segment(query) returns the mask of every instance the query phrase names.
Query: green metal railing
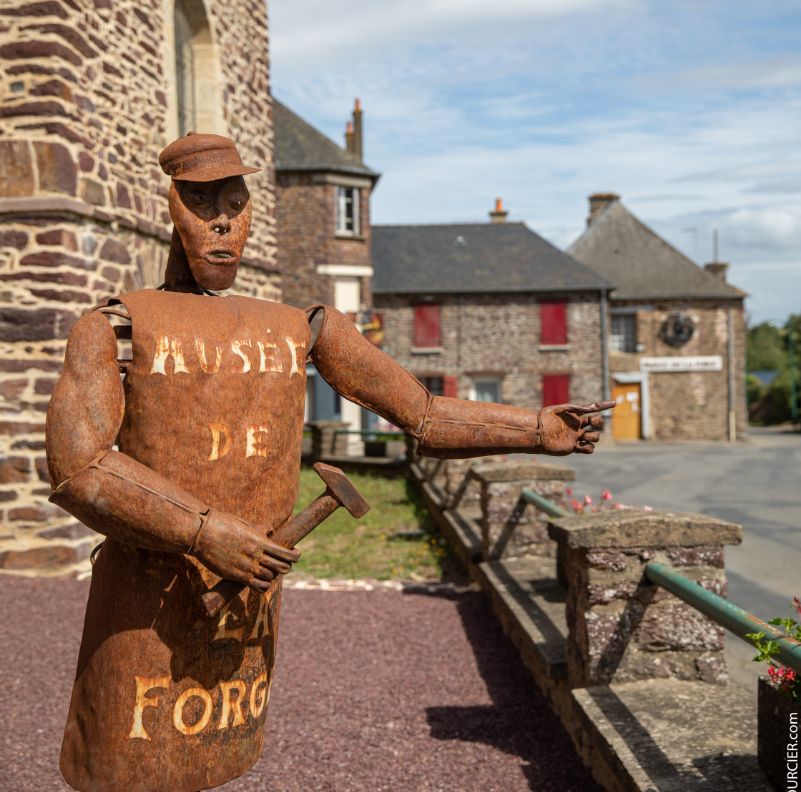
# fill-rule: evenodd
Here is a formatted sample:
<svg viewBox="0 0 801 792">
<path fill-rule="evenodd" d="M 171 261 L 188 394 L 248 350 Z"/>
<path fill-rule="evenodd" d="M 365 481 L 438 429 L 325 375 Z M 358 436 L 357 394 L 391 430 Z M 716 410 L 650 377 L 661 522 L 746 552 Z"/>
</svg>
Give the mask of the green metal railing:
<svg viewBox="0 0 801 792">
<path fill-rule="evenodd" d="M 748 634 L 762 632 L 768 640 L 774 641 L 779 645 L 778 660 L 801 675 L 801 643 L 786 635 L 775 626 L 769 624 L 724 598 L 706 589 L 697 582 L 689 579 L 669 566 L 658 562 L 651 562 L 645 566 L 645 577 L 651 582 L 662 587 L 741 639 L 753 646 L 753 641 L 745 636 Z M 551 517 L 567 517 L 569 513 L 543 496 L 525 488 L 522 493 L 523 499 Z"/>
<path fill-rule="evenodd" d="M 703 588 L 698 582 L 690 580 L 667 565 L 657 562 L 646 564 L 645 573 L 649 581 L 661 586 L 746 642 L 753 644 L 745 635 L 749 633 L 764 632 L 767 639 L 776 641 L 779 646 L 778 658 L 781 663 L 801 674 L 801 643 L 786 635 L 780 630 L 716 594 Z"/>
<path fill-rule="evenodd" d="M 565 517 L 571 514 L 543 496 L 528 489 L 524 489 L 522 492 L 523 499 L 548 515 L 554 517 Z"/>
<path fill-rule="evenodd" d="M 404 432 L 398 432 L 379 430 L 357 430 L 339 429 L 334 432 L 335 436 L 344 435 L 356 435 L 364 437 L 368 439 L 393 441 L 402 439 L 406 436 Z"/>
</svg>

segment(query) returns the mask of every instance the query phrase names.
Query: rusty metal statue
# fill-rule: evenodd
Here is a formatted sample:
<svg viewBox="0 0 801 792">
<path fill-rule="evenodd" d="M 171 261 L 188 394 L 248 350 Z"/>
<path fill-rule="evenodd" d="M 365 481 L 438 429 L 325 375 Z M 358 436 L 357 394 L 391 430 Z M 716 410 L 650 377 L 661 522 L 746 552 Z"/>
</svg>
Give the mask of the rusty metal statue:
<svg viewBox="0 0 801 792">
<path fill-rule="evenodd" d="M 307 359 L 342 396 L 373 410 L 416 437 L 423 455 L 463 457 L 501 452 L 592 453 L 608 402 L 550 407 L 539 411 L 432 396 L 418 380 L 362 337 L 350 320 L 330 306 L 316 305 L 304 311 L 273 302 L 211 293 L 233 285 L 250 226 L 251 202 L 243 176 L 258 170 L 244 166 L 232 141 L 218 136 L 192 133 L 170 144 L 160 155 L 161 168 L 172 177 L 168 206 L 175 225 L 163 288 L 123 294 L 81 317 L 70 334 L 64 366 L 48 411 L 47 452 L 54 502 L 106 537 L 94 565 L 84 630 L 60 760 L 63 777 L 78 790 L 198 790 L 217 786 L 244 773 L 260 756 L 272 678 L 279 617 L 281 578 L 299 557 L 293 542 L 341 502 L 357 514 L 365 505 L 327 470 L 327 491 L 302 529 L 289 519 L 297 496 L 302 437 Z M 131 337 L 132 361 L 118 361 L 118 341 Z"/>
</svg>

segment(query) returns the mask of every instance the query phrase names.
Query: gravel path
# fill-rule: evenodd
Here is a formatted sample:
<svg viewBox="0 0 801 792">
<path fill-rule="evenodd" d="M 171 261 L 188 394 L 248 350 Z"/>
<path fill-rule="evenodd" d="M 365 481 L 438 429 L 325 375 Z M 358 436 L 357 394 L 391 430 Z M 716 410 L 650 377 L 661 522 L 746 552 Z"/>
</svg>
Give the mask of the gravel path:
<svg viewBox="0 0 801 792">
<path fill-rule="evenodd" d="M 284 596 L 276 678 L 271 697 L 265 754 L 253 770 L 221 790 L 288 792 L 471 791 L 491 792 L 597 790 L 576 756 L 564 730 L 536 689 L 511 644 L 503 635 L 481 593 L 434 596 L 387 591 L 336 591 L 288 590 Z M 79 643 L 88 583 L 71 580 L 1 576 L 0 585 L 5 615 L 0 654 L 6 687 L 2 701 L 3 729 L 0 739 L 0 790 L 68 790 L 58 773 L 57 758 Z"/>
</svg>

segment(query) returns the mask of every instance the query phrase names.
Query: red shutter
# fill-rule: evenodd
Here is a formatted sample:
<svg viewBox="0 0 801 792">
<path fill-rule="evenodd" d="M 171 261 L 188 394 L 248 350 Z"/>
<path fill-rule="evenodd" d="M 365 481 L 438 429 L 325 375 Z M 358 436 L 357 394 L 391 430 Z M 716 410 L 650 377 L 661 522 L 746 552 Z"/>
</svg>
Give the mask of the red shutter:
<svg viewBox="0 0 801 792">
<path fill-rule="evenodd" d="M 448 397 L 457 398 L 458 392 L 458 381 L 456 376 L 443 376 L 443 395 Z"/>
<path fill-rule="evenodd" d="M 440 305 L 419 305 L 414 307 L 414 327 L 413 346 L 419 348 L 441 347 L 440 320 Z"/>
<path fill-rule="evenodd" d="M 567 325 L 566 302 L 539 303 L 540 313 L 540 343 L 544 345 L 558 345 L 567 343 Z"/>
<path fill-rule="evenodd" d="M 570 374 L 545 374 L 542 378 L 543 407 L 551 405 L 567 403 L 570 401 L 569 392 L 569 388 Z"/>
</svg>

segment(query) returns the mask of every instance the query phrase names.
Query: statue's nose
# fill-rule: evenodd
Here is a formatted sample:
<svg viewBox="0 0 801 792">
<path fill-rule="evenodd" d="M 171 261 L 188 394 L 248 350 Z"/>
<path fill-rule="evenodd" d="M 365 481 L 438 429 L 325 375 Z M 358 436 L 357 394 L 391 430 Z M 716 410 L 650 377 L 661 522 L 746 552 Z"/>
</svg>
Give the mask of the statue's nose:
<svg viewBox="0 0 801 792">
<path fill-rule="evenodd" d="M 222 212 L 219 216 L 212 221 L 212 227 L 215 232 L 221 235 L 227 234 L 230 230 L 231 226 L 229 218 Z"/>
</svg>

